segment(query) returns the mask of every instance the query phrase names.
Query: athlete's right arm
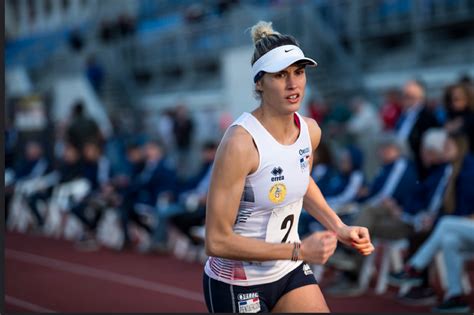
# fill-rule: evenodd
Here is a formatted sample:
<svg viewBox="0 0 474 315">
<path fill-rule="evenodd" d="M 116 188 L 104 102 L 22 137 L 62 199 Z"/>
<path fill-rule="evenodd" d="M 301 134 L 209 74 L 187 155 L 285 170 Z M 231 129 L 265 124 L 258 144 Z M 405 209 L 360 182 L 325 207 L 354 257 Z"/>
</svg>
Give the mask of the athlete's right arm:
<svg viewBox="0 0 474 315">
<path fill-rule="evenodd" d="M 292 255 L 293 245 L 288 243 L 269 243 L 264 241 L 242 236 L 234 233 L 233 228 L 236 218 L 245 182 L 246 176 L 258 169 L 259 159 L 258 152 L 250 135 L 240 125 L 229 129 L 224 136 L 218 148 L 215 158 L 207 200 L 206 219 L 206 231 L 205 242 L 206 252 L 209 256 L 220 257 L 237 260 L 252 261 L 279 260 L 290 259 Z"/>
</svg>

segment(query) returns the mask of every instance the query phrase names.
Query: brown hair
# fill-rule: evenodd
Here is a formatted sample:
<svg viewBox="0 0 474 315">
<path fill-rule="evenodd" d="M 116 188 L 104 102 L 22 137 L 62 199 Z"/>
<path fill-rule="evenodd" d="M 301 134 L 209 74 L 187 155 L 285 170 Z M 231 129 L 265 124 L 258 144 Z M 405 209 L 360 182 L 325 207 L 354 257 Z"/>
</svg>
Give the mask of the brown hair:
<svg viewBox="0 0 474 315">
<path fill-rule="evenodd" d="M 474 112 L 474 93 L 470 87 L 466 84 L 460 83 L 456 84 L 454 84 L 449 86 L 445 89 L 444 96 L 444 102 L 447 112 L 449 116 L 453 116 L 454 110 L 452 106 L 452 95 L 454 90 L 458 88 L 462 90 L 466 97 L 467 101 L 467 110 L 471 112 Z"/>
<path fill-rule="evenodd" d="M 443 204 L 444 212 L 448 214 L 453 213 L 456 208 L 456 182 L 463 165 L 464 159 L 469 149 L 469 145 L 466 137 L 462 136 L 457 136 L 449 135 L 449 139 L 450 138 L 454 140 L 458 149 L 458 155 L 452 163 L 453 167 L 452 173 L 448 181 L 445 191 L 443 200 Z"/>
</svg>

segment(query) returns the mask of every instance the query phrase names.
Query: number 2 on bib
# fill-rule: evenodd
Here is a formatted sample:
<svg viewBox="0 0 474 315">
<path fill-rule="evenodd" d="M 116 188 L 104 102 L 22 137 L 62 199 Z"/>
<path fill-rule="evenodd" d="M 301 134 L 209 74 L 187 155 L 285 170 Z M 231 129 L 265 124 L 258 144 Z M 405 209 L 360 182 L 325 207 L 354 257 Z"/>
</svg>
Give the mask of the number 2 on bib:
<svg viewBox="0 0 474 315">
<path fill-rule="evenodd" d="M 287 231 L 284 237 L 281 242 L 281 243 L 285 243 L 288 238 L 290 232 L 292 228 L 294 220 L 294 215 L 292 214 L 290 215 L 288 215 L 283 221 L 281 225 L 281 229 L 283 230 L 286 229 L 288 230 Z M 289 225 L 288 229 L 287 228 L 288 224 Z"/>
<path fill-rule="evenodd" d="M 266 235 L 265 241 L 272 243 L 283 243 L 299 241 L 299 239 L 297 231 L 297 227 L 302 205 L 302 199 L 287 205 L 273 209 L 267 224 Z"/>
</svg>

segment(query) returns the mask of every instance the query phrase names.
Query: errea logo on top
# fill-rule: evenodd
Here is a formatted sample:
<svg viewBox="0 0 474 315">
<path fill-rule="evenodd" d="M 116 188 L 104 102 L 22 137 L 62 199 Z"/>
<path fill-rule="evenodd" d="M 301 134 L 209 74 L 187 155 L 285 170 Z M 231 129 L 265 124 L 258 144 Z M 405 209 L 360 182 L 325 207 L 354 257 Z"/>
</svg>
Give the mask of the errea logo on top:
<svg viewBox="0 0 474 315">
<path fill-rule="evenodd" d="M 271 182 L 280 181 L 284 180 L 284 176 L 282 175 L 283 171 L 283 170 L 279 165 L 278 167 L 274 167 L 271 173 L 274 177 L 271 178 Z"/>
</svg>

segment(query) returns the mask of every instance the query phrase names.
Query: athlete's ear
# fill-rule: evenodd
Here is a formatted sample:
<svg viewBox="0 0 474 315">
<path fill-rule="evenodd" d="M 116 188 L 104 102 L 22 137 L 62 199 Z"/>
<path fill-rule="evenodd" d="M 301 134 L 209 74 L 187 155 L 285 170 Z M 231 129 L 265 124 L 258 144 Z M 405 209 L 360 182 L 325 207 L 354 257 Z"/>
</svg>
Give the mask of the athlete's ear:
<svg viewBox="0 0 474 315">
<path fill-rule="evenodd" d="M 256 91 L 261 92 L 263 92 L 263 78 L 262 78 L 256 82 Z"/>
</svg>

